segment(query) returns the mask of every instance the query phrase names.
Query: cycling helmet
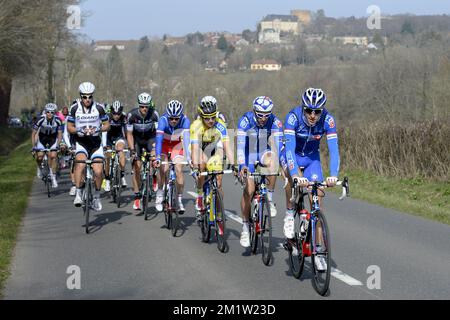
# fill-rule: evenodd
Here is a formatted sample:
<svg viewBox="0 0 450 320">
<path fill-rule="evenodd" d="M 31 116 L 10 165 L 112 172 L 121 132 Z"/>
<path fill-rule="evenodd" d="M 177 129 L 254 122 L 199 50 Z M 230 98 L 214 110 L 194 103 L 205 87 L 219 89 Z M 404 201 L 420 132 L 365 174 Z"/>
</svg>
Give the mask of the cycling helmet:
<svg viewBox="0 0 450 320">
<path fill-rule="evenodd" d="M 145 93 L 141 93 L 138 97 L 138 101 L 139 105 L 145 105 L 151 107 L 155 106 L 154 105 L 152 97 L 150 94 L 143 92 Z"/>
<path fill-rule="evenodd" d="M 307 108 L 316 109 L 320 109 L 324 107 L 326 103 L 327 99 L 325 94 L 322 89 L 318 89 L 310 88 L 306 90 L 302 96 L 303 106 Z"/>
<path fill-rule="evenodd" d="M 198 111 L 201 117 L 207 118 L 216 116 L 217 114 L 217 99 L 212 96 L 206 96 L 201 99 L 201 101 L 199 107 L 198 106 Z"/>
<path fill-rule="evenodd" d="M 58 108 L 56 104 L 52 103 L 47 103 L 49 104 L 46 104 L 44 108 L 44 112 L 50 112 L 54 114 L 55 114 Z"/>
<path fill-rule="evenodd" d="M 121 114 L 123 111 L 123 107 L 120 101 L 116 100 L 118 101 L 114 101 L 111 108 L 111 113 L 114 114 Z"/>
<path fill-rule="evenodd" d="M 272 100 L 268 97 L 264 96 L 260 96 L 256 98 L 255 98 L 253 102 L 253 110 L 254 112 L 263 113 L 271 113 L 273 108 L 273 104 Z"/>
<path fill-rule="evenodd" d="M 95 87 L 92 83 L 88 82 L 83 82 L 85 83 L 81 83 L 79 87 L 79 93 L 82 95 L 90 95 L 94 93 L 95 91 Z"/>
<path fill-rule="evenodd" d="M 169 102 L 166 107 L 166 111 L 169 117 L 180 117 L 182 116 L 184 107 L 183 107 L 182 103 L 177 100 L 173 100 Z"/>
</svg>

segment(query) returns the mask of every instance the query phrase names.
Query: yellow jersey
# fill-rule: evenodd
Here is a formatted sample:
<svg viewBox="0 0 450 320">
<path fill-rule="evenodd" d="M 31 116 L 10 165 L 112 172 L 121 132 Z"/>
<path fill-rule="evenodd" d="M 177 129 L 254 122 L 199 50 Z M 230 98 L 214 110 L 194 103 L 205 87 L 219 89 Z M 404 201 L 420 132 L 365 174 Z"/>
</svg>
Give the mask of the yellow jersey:
<svg viewBox="0 0 450 320">
<path fill-rule="evenodd" d="M 190 138 L 191 144 L 201 144 L 203 150 L 207 145 L 214 143 L 214 144 L 220 141 L 225 142 L 229 140 L 226 125 L 221 119 L 218 119 L 213 127 L 209 128 L 205 126 L 201 118 L 195 120 L 190 127 Z"/>
</svg>

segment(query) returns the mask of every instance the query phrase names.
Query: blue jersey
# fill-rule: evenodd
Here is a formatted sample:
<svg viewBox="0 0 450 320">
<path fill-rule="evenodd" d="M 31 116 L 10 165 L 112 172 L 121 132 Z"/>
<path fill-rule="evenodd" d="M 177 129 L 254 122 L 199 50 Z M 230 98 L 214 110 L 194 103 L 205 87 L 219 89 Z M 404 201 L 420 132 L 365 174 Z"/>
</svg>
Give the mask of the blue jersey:
<svg viewBox="0 0 450 320">
<path fill-rule="evenodd" d="M 262 127 L 259 126 L 255 117 L 254 113 L 251 111 L 244 114 L 239 121 L 238 125 L 237 140 L 237 160 L 238 158 L 239 171 L 245 166 L 249 167 L 250 171 L 254 171 L 253 165 L 255 161 L 261 161 L 260 156 L 266 151 L 271 150 L 271 146 L 269 144 L 269 139 L 273 136 L 275 145 L 273 146 L 280 156 L 281 152 L 283 133 L 283 127 L 282 123 L 275 115 L 271 114 L 265 125 Z"/>
<path fill-rule="evenodd" d="M 176 126 L 172 127 L 169 123 L 169 117 L 167 113 L 163 114 L 159 119 L 155 146 L 156 158 L 160 158 L 162 150 L 162 143 L 170 143 L 183 141 L 183 146 L 188 162 L 190 159 L 190 154 L 189 150 L 190 142 L 190 122 L 189 118 L 184 114 Z"/>
<path fill-rule="evenodd" d="M 320 155 L 320 142 L 322 137 L 326 135 L 330 157 L 330 175 L 338 177 L 339 171 L 339 165 L 340 159 L 339 155 L 338 140 L 335 121 L 331 114 L 324 108 L 320 118 L 316 124 L 311 127 L 307 125 L 307 119 L 304 117 L 302 107 L 296 107 L 287 114 L 284 133 L 286 138 L 286 157 L 287 163 L 291 176 L 298 173 L 298 165 L 296 160 L 297 156 L 303 157 L 316 158 Z"/>
</svg>

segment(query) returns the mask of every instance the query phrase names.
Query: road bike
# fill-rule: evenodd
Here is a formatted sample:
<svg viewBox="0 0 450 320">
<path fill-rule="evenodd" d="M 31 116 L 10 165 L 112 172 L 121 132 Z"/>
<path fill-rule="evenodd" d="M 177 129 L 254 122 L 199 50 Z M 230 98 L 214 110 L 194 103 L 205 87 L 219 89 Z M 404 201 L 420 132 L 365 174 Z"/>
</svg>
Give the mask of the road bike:
<svg viewBox="0 0 450 320">
<path fill-rule="evenodd" d="M 144 215 L 145 220 L 148 220 L 151 214 L 148 208 L 149 203 L 154 199 L 156 194 L 157 188 L 157 182 L 156 177 L 157 171 L 154 167 L 153 162 L 154 164 L 155 157 L 148 152 L 143 149 L 141 159 L 142 163 L 141 176 L 141 186 L 140 188 L 142 196 L 141 200 L 142 206 L 142 211 Z"/>
<path fill-rule="evenodd" d="M 331 274 L 331 246 L 330 231 L 325 216 L 319 206 L 319 197 L 324 197 L 324 192 L 322 188 L 328 188 L 326 182 L 309 182 L 307 192 L 301 188 L 294 182 L 291 201 L 295 204 L 294 214 L 295 224 L 295 235 L 293 239 L 287 239 L 284 245 L 289 254 L 289 262 L 291 271 L 296 279 L 300 278 L 303 273 L 305 258 L 310 256 L 313 274 L 313 287 L 320 295 L 324 296 L 328 292 Z M 349 186 L 348 179 L 346 176 L 343 181 L 338 181 L 336 185 L 342 187 L 342 195 L 339 199 L 341 200 L 349 196 Z M 318 270 L 315 261 L 320 258 L 325 259 L 326 265 L 326 270 Z M 312 200 L 310 213 L 305 208 L 305 202 L 304 197 L 310 194 Z"/>
<path fill-rule="evenodd" d="M 178 194 L 176 183 L 176 174 L 175 167 L 177 164 L 184 165 L 190 164 L 187 162 L 173 162 L 171 159 L 171 152 L 168 155 L 168 160 L 161 162 L 161 165 L 168 165 L 169 169 L 166 174 L 166 180 L 165 178 L 166 185 L 164 191 L 163 209 L 165 216 L 166 227 L 171 230 L 172 235 L 175 237 L 179 227 L 179 212 L 177 209 L 176 198 Z"/>
<path fill-rule="evenodd" d="M 74 163 L 86 164 L 85 169 L 84 175 L 85 179 L 84 182 L 84 186 L 82 196 L 82 207 L 85 219 L 85 230 L 86 234 L 89 234 L 90 218 L 90 212 L 93 208 L 93 191 L 92 191 L 95 187 L 93 186 L 94 180 L 94 173 L 92 167 L 93 164 L 103 164 L 103 160 L 97 159 L 92 160 L 75 160 Z"/>
<path fill-rule="evenodd" d="M 228 174 L 234 171 L 230 169 L 231 170 L 214 171 L 197 173 L 198 175 L 207 177 L 203 187 L 204 196 L 203 199 L 203 208 L 200 212 L 201 216 L 198 222 L 200 226 L 202 235 L 202 242 L 209 243 L 211 236 L 212 230 L 214 230 L 218 248 L 220 252 L 225 252 L 227 247 L 225 232 L 226 228 L 226 219 L 222 196 L 219 191 L 217 179 L 218 175 Z"/>
<path fill-rule="evenodd" d="M 120 208 L 121 200 L 121 194 L 123 190 L 122 181 L 121 181 L 123 173 L 121 169 L 119 159 L 120 161 L 120 153 L 113 149 L 112 150 L 108 150 L 105 152 L 111 154 L 110 161 L 109 172 L 109 176 L 111 180 L 111 195 L 118 208 Z M 128 152 L 128 150 L 123 150 L 120 152 Z"/>
<path fill-rule="evenodd" d="M 267 184 L 268 183 L 267 178 L 273 176 L 280 176 L 280 173 L 266 174 L 258 172 L 251 173 L 247 172 L 245 177 L 253 177 L 255 184 L 255 191 L 251 199 L 252 209 L 249 219 L 249 223 L 250 245 L 251 251 L 254 255 L 258 252 L 258 243 L 262 254 L 262 261 L 266 266 L 270 265 L 273 258 L 272 251 L 272 219 L 270 211 L 270 206 L 267 194 L 268 193 Z M 259 167 L 264 167 L 258 160 L 255 164 L 255 170 Z M 245 182 L 241 182 L 243 189 L 245 186 Z"/>
</svg>

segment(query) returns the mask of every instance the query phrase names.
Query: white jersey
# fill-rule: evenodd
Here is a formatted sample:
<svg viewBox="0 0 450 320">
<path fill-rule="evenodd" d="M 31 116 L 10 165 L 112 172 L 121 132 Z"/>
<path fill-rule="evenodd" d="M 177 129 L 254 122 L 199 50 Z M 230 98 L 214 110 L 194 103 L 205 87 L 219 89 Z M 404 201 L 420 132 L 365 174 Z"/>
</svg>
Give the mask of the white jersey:
<svg viewBox="0 0 450 320">
<path fill-rule="evenodd" d="M 71 107 L 70 110 L 69 116 L 67 121 L 75 124 L 77 132 L 84 132 L 88 129 L 96 133 L 92 136 L 99 137 L 102 125 L 102 122 L 107 121 L 109 119 L 106 113 L 103 105 L 94 102 L 90 108 L 86 108 L 82 106 L 79 101 Z"/>
</svg>

